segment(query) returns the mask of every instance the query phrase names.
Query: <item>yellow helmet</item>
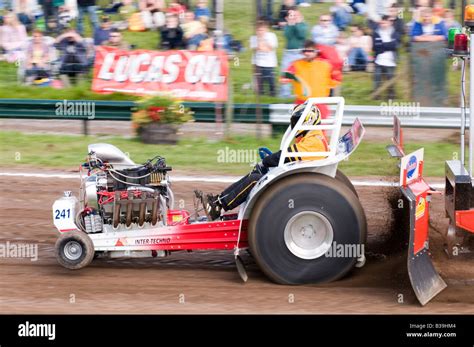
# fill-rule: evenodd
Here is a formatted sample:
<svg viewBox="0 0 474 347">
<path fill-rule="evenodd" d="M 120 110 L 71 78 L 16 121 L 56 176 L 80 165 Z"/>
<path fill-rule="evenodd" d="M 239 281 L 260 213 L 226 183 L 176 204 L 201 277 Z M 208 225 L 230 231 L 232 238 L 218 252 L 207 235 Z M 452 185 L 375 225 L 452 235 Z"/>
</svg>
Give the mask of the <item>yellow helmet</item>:
<svg viewBox="0 0 474 347">
<path fill-rule="evenodd" d="M 321 120 L 321 113 L 318 107 L 313 104 L 310 109 L 310 112 L 306 116 L 302 124 L 303 125 L 316 125 L 320 124 Z M 291 128 L 293 129 L 301 116 L 302 116 L 304 109 L 306 108 L 307 102 L 302 104 L 296 105 L 292 111 L 291 118 L 290 117 Z M 300 131 L 296 134 L 297 137 L 306 135 L 309 130 L 304 130 Z"/>
</svg>

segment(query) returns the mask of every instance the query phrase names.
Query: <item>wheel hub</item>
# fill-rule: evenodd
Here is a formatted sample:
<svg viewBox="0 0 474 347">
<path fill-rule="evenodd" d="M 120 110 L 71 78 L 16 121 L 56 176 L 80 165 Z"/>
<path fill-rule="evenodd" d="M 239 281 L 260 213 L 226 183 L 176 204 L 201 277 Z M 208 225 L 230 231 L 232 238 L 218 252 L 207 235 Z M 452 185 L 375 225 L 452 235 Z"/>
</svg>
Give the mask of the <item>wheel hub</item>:
<svg viewBox="0 0 474 347">
<path fill-rule="evenodd" d="M 81 245 L 76 241 L 68 241 L 64 247 L 64 254 L 67 259 L 72 261 L 77 260 L 81 257 L 83 250 Z"/>
<path fill-rule="evenodd" d="M 323 255 L 328 251 L 332 244 L 334 236 L 332 226 L 328 219 L 323 215 L 314 211 L 302 211 L 293 216 L 286 224 L 284 232 L 284 237 L 285 243 L 290 252 L 301 259 L 316 259 Z"/>
</svg>

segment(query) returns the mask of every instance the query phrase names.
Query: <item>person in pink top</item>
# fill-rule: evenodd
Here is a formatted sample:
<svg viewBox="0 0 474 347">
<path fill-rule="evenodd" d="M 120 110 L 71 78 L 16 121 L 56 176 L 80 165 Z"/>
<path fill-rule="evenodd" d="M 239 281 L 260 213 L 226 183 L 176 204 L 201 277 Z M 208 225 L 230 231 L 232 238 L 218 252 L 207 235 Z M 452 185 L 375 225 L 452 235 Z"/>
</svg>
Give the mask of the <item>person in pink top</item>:
<svg viewBox="0 0 474 347">
<path fill-rule="evenodd" d="M 0 26 L 0 48 L 4 55 L 5 59 L 9 62 L 13 62 L 23 58 L 26 45 L 27 41 L 27 34 L 25 26 L 20 23 L 19 22 L 15 14 L 9 11 L 4 17 L 4 25 Z"/>
</svg>

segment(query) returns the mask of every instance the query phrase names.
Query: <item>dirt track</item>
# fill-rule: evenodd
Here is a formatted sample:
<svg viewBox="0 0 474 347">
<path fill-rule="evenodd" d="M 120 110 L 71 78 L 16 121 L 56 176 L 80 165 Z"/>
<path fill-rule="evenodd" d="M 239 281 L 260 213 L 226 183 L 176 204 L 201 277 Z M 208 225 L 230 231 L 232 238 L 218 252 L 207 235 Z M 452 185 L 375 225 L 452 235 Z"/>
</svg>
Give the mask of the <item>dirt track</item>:
<svg viewBox="0 0 474 347">
<path fill-rule="evenodd" d="M 364 268 L 356 270 L 344 279 L 326 285 L 283 286 L 270 283 L 257 268 L 250 257 L 244 258 L 249 264 L 249 283 L 241 283 L 234 266 L 232 252 L 205 252 L 176 254 L 164 259 L 96 260 L 87 268 L 74 272 L 61 268 L 53 258 L 53 247 L 57 234 L 52 224 L 51 203 L 66 190 L 77 188 L 79 181 L 66 179 L 41 179 L 2 177 L 0 205 L 0 242 L 39 242 L 39 258 L 36 263 L 26 259 L 0 258 L 0 313 L 474 313 L 474 257 L 463 257 L 448 261 L 442 249 L 442 240 L 438 230 L 446 230 L 442 198 L 433 198 L 431 241 L 435 266 L 448 283 L 448 288 L 425 307 L 420 307 L 411 290 L 405 271 L 406 255 L 397 251 L 399 237 L 390 230 L 390 210 L 386 201 L 391 188 L 358 188 L 369 221 L 368 260 Z M 192 191 L 199 183 L 180 183 L 173 186 L 177 199 L 185 199 L 187 209 L 192 209 Z M 201 190 L 218 191 L 224 184 L 200 184 Z M 403 295 L 404 303 L 398 303 L 399 294 Z M 293 303 L 288 302 L 291 295 L 295 298 Z M 70 302 L 73 295 L 76 303 Z"/>
</svg>

